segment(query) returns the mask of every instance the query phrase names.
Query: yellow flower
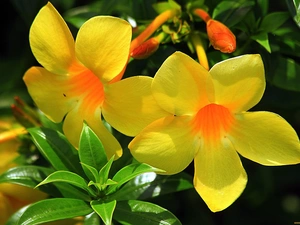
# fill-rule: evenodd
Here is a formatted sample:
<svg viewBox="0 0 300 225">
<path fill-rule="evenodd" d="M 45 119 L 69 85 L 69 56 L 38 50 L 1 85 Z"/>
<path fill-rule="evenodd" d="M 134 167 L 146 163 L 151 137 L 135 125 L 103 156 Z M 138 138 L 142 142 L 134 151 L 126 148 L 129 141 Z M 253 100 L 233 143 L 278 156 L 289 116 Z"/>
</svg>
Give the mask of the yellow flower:
<svg viewBox="0 0 300 225">
<path fill-rule="evenodd" d="M 136 159 L 166 171 L 166 174 L 174 174 L 183 170 L 194 160 L 195 173 L 194 178 L 194 187 L 212 211 L 220 211 L 231 205 L 242 193 L 247 183 L 247 177 L 238 154 L 263 165 L 273 166 L 280 165 L 296 164 L 300 162 L 300 153 L 299 140 L 295 131 L 283 118 L 276 114 L 269 112 L 246 112 L 259 102 L 265 89 L 264 67 L 260 55 L 246 55 L 223 61 L 217 64 L 209 71 L 183 53 L 176 52 L 167 59 L 155 75 L 152 86 L 152 92 L 157 102 L 169 115 L 161 118 L 148 125 L 140 134 L 135 137 L 129 145 L 129 148 Z"/>
<path fill-rule="evenodd" d="M 135 119 L 140 111 L 152 114 L 152 110 L 161 110 L 157 107 L 146 107 L 142 102 L 146 99 L 154 104 L 155 102 L 151 94 L 150 87 L 153 78 L 138 76 L 120 81 L 125 70 L 129 57 L 132 29 L 129 23 L 121 19 L 109 16 L 95 16 L 82 25 L 77 34 L 75 42 L 70 31 L 63 19 L 50 2 L 40 10 L 31 27 L 29 36 L 31 49 L 38 62 L 44 67 L 32 67 L 23 76 L 29 92 L 39 109 L 54 122 L 60 122 L 64 119 L 63 128 L 64 133 L 73 146 L 78 147 L 80 135 L 84 120 L 101 139 L 107 153 L 108 158 L 115 154 L 115 160 L 122 155 L 122 149 L 119 143 L 105 127 L 101 119 L 101 115 L 114 127 L 125 134 L 133 136 L 154 119 L 149 115 L 149 119 L 139 118 Z M 132 105 L 132 100 L 141 104 Z M 157 115 L 153 114 L 155 119 Z"/>
</svg>

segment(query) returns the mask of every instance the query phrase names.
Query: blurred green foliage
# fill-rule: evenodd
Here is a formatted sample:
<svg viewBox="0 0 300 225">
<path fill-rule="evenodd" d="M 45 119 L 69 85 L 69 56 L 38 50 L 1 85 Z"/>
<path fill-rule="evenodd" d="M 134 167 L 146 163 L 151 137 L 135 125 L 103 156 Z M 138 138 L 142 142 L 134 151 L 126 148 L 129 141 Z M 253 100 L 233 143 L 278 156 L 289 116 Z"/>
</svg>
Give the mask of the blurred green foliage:
<svg viewBox="0 0 300 225">
<path fill-rule="evenodd" d="M 214 0 L 200 1 L 178 0 L 177 3 L 181 6 L 183 13 L 182 19 L 192 24 L 192 28 L 198 30 L 205 35 L 205 24 L 200 20 L 191 21 L 185 7 L 190 2 L 199 4 L 206 8 L 212 17 L 221 21 L 230 27 L 237 39 L 237 51 L 231 54 L 225 54 L 215 51 L 207 42 L 207 53 L 210 66 L 223 59 L 234 56 L 251 53 L 257 53 L 262 55 L 264 61 L 267 81 L 267 88 L 262 100 L 253 110 L 260 110 L 276 112 L 286 119 L 296 130 L 300 135 L 300 11 L 300 2 L 296 0 L 277 1 L 259 0 L 220 1 Z M 194 189 L 184 191 L 152 199 L 151 201 L 171 211 L 181 220 L 182 224 L 194 225 L 198 224 L 213 225 L 230 225 L 235 224 L 254 225 L 271 225 L 293 224 L 300 219 L 300 166 L 266 167 L 259 165 L 248 160 L 242 159 L 249 180 L 245 191 L 237 201 L 227 209 L 218 213 L 211 212 Z M 39 9 L 46 4 L 46 0 L 8 0 L 0 2 L 2 29 L 2 36 L 0 46 L 0 115 L 10 114 L 10 106 L 14 100 L 14 96 L 19 96 L 28 103 L 33 104 L 22 80 L 23 73 L 32 65 L 38 65 L 30 50 L 28 35 L 30 26 Z M 67 22 L 74 35 L 83 22 L 95 15 L 111 15 L 120 17 L 125 19 L 132 18 L 142 27 L 151 21 L 157 14 L 152 5 L 160 1 L 150 0 L 63 0 L 51 0 L 52 4 L 56 7 Z M 147 59 L 143 60 L 134 60 L 128 66 L 125 77 L 142 74 L 144 75 L 153 76 L 164 60 L 172 53 L 177 50 L 187 53 L 196 59 L 195 53 L 190 51 L 185 41 L 174 43 L 170 41 L 160 46 L 157 52 Z M 193 175 L 193 168 L 191 164 L 185 171 Z M 124 143 L 128 143 L 127 139 L 123 137 Z"/>
</svg>

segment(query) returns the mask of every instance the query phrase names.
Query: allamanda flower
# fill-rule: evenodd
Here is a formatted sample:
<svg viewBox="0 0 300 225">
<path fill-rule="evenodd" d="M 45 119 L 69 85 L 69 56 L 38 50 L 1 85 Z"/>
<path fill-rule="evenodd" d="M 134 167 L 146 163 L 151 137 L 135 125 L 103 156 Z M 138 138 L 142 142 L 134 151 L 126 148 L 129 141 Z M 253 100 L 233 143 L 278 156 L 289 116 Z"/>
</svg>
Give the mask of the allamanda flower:
<svg viewBox="0 0 300 225">
<path fill-rule="evenodd" d="M 145 128 L 129 143 L 129 148 L 136 159 L 166 171 L 166 174 L 174 174 L 183 170 L 194 160 L 194 187 L 212 211 L 220 211 L 231 205 L 241 194 L 247 184 L 247 177 L 238 154 L 263 165 L 269 166 L 295 164 L 300 162 L 300 153 L 299 140 L 295 131 L 283 118 L 276 114 L 269 112 L 246 112 L 259 102 L 265 89 L 264 67 L 260 55 L 246 55 L 226 60 L 216 64 L 209 72 L 191 58 L 183 53 L 176 52 L 167 59 L 155 75 L 152 86 L 152 93 L 160 107 L 170 114 L 157 120 Z"/>
<path fill-rule="evenodd" d="M 84 120 L 100 138 L 109 158 L 115 153 L 115 159 L 122 155 L 121 146 L 111 133 L 106 129 L 101 119 L 101 114 L 113 126 L 120 131 L 128 135 L 135 135 L 146 125 L 163 112 L 156 104 L 151 94 L 150 87 L 153 78 L 140 76 L 121 80 L 129 58 L 132 29 L 129 23 L 121 19 L 109 16 L 96 16 L 85 22 L 79 30 L 75 41 L 65 22 L 50 2 L 49 3 L 40 10 L 31 27 L 29 38 L 32 51 L 36 59 L 44 67 L 32 67 L 24 74 L 24 80 L 31 96 L 40 110 L 54 122 L 60 122 L 64 119 L 63 131 L 70 142 L 77 147 Z M 139 112 L 145 113 L 150 112 L 148 119 L 136 117 Z M 144 100 L 150 103 L 147 107 L 143 104 Z"/>
</svg>

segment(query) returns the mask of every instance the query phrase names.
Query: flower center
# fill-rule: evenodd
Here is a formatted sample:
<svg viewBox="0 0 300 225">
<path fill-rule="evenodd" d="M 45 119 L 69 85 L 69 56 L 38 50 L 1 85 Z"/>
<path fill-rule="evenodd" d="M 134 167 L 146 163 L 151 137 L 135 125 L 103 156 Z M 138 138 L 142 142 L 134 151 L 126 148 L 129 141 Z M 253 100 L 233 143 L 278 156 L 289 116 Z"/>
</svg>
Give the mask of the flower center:
<svg viewBox="0 0 300 225">
<path fill-rule="evenodd" d="M 90 70 L 86 70 L 73 77 L 72 80 L 74 90 L 77 94 L 79 96 L 83 97 L 83 102 L 84 108 L 89 108 L 94 109 L 102 105 L 102 104 L 104 100 L 104 90 L 102 82 L 101 82 L 97 76 L 93 74 Z"/>
<path fill-rule="evenodd" d="M 224 136 L 226 136 L 226 134 L 230 129 L 232 126 L 234 120 L 233 116 L 229 110 L 223 106 L 215 104 L 209 104 L 199 110 L 196 115 L 194 120 L 195 130 L 198 133 L 200 133 L 200 136 L 205 140 L 210 141 L 214 141 L 219 140 Z"/>
</svg>

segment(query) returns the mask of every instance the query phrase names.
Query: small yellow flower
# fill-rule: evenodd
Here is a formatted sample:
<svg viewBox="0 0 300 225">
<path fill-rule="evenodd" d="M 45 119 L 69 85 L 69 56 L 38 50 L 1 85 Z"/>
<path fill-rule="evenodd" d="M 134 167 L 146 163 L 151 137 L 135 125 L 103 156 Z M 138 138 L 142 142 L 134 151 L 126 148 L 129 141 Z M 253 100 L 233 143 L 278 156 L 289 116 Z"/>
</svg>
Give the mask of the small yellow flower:
<svg viewBox="0 0 300 225">
<path fill-rule="evenodd" d="M 246 55 L 223 61 L 217 64 L 209 71 L 183 53 L 176 52 L 167 59 L 155 75 L 152 86 L 152 93 L 160 107 L 170 114 L 161 118 L 148 125 L 140 134 L 135 137 L 129 145 L 129 148 L 136 159 L 166 171 L 166 174 L 174 174 L 183 170 L 194 160 L 195 173 L 194 178 L 194 187 L 212 211 L 221 211 L 231 205 L 242 193 L 247 183 L 247 176 L 240 160 L 239 155 L 261 164 L 270 166 L 296 164 L 300 162 L 300 151 L 299 140 L 295 131 L 283 118 L 276 114 L 269 112 L 246 112 L 259 102 L 263 95 L 265 87 L 264 67 L 260 55 Z"/>
<path fill-rule="evenodd" d="M 100 138 L 107 153 L 108 158 L 115 154 L 115 160 L 122 155 L 122 149 L 119 143 L 105 127 L 101 119 L 101 115 L 113 126 L 120 131 L 131 136 L 135 135 L 146 125 L 156 118 L 157 113 L 147 119 L 137 117 L 140 111 L 146 113 L 160 108 L 148 107 L 141 103 L 146 99 L 154 105 L 155 101 L 151 95 L 150 86 L 153 78 L 139 76 L 126 79 L 120 81 L 125 70 L 129 57 L 132 29 L 129 23 L 121 19 L 109 16 L 97 16 L 88 20 L 79 30 L 75 41 L 66 23 L 50 2 L 40 10 L 31 27 L 29 36 L 31 49 L 36 59 L 44 67 L 32 67 L 23 76 L 29 92 L 39 109 L 54 122 L 60 122 L 64 119 L 63 131 L 70 142 L 77 148 L 84 120 Z M 138 103 L 133 105 L 132 100 Z"/>
</svg>

